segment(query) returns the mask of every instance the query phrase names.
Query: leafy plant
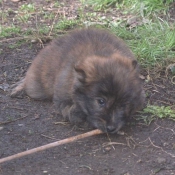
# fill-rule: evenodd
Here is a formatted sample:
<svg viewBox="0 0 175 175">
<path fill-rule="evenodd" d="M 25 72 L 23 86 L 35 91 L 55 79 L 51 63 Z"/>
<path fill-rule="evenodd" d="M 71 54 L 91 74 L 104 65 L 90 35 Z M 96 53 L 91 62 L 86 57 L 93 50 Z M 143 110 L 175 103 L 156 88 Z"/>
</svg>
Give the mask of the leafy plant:
<svg viewBox="0 0 175 175">
<path fill-rule="evenodd" d="M 12 25 L 8 27 L 5 27 L 0 25 L 0 38 L 6 37 L 14 35 L 19 34 L 21 30 L 19 27 Z"/>
<path fill-rule="evenodd" d="M 63 30 L 71 29 L 72 28 L 78 24 L 79 24 L 79 21 L 78 20 L 70 19 L 70 20 L 65 18 L 63 19 L 56 24 L 55 24 L 54 28 L 56 29 Z"/>
<path fill-rule="evenodd" d="M 35 10 L 35 8 L 34 4 L 24 4 L 20 6 L 19 11 L 24 12 L 28 12 L 28 13 L 36 11 Z"/>
<path fill-rule="evenodd" d="M 24 4 L 19 7 L 19 12 L 17 16 L 17 20 L 18 19 L 23 22 L 28 22 L 28 21 L 31 16 L 33 11 L 34 12 L 35 11 L 35 7 L 34 4 Z"/>
<path fill-rule="evenodd" d="M 148 105 L 147 107 L 142 110 L 144 111 L 140 113 L 143 114 L 137 119 L 141 120 L 140 119 L 144 121 L 145 123 L 149 125 L 151 122 L 157 118 L 167 118 L 175 120 L 175 110 L 171 109 L 171 107 L 169 106 L 160 106 Z"/>
<path fill-rule="evenodd" d="M 159 118 L 174 118 L 175 120 L 175 111 L 170 108 L 172 107 L 168 106 L 159 106 L 149 105 L 142 111 L 145 113 L 149 113 L 153 115 L 158 117 Z"/>
</svg>

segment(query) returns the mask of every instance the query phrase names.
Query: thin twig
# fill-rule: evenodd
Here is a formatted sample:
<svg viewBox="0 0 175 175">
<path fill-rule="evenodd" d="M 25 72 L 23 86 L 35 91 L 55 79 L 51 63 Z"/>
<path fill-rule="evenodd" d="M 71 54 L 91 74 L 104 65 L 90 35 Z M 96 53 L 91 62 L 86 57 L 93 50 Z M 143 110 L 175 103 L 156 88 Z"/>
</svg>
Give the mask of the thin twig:
<svg viewBox="0 0 175 175">
<path fill-rule="evenodd" d="M 41 134 L 41 136 L 54 140 L 58 140 L 56 138 L 50 137 L 43 134 Z"/>
<path fill-rule="evenodd" d="M 108 141 L 109 139 L 109 144 L 107 145 L 111 145 L 114 150 L 115 150 L 115 146 L 114 148 L 113 144 L 110 144 L 114 142 L 111 142 L 111 140 L 108 133 L 107 132 Z"/>
<path fill-rule="evenodd" d="M 6 108 L 14 109 L 19 110 L 23 110 L 21 111 L 26 110 L 27 110 L 29 109 L 20 108 L 13 106 L 6 106 Z"/>
<path fill-rule="evenodd" d="M 159 149 L 160 149 L 165 153 L 169 155 L 174 158 L 175 158 L 175 155 L 170 153 L 169 153 L 163 149 L 163 148 L 158 146 L 154 144 L 150 138 L 149 136 L 148 140 L 150 141 L 151 145 Z"/>
<path fill-rule="evenodd" d="M 53 20 L 50 31 L 48 35 L 49 36 L 50 36 L 53 29 L 54 24 L 56 19 L 58 15 L 60 10 L 58 9 L 56 14 Z"/>
<path fill-rule="evenodd" d="M 120 145 L 127 146 L 126 144 L 118 142 L 107 142 L 109 143 L 105 143 L 104 142 L 103 147 L 116 145 Z M 114 147 L 114 149 L 115 149 L 115 148 Z"/>
<path fill-rule="evenodd" d="M 18 120 L 20 120 L 25 118 L 29 115 L 22 117 L 12 120 L 8 121 L 0 122 L 0 125 L 6 124 L 17 121 Z"/>
<path fill-rule="evenodd" d="M 28 155 L 41 151 L 54 147 L 68 143 L 70 143 L 78 140 L 84 138 L 99 134 L 104 133 L 100 130 L 97 129 L 86 133 L 75 136 L 62 140 L 58 141 L 45 145 L 35 148 L 19 153 L 15 154 L 11 156 L 0 159 L 0 163 L 1 163 L 12 160 L 18 158 Z"/>
</svg>

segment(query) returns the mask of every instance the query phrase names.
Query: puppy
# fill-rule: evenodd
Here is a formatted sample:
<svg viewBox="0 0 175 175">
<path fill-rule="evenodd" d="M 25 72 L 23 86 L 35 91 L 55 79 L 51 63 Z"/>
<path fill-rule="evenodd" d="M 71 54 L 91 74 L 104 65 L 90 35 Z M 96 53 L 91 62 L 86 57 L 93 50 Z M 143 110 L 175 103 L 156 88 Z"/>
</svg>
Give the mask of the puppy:
<svg viewBox="0 0 175 175">
<path fill-rule="evenodd" d="M 80 125 L 85 121 L 89 122 L 92 126 L 101 130 L 104 132 L 114 133 L 121 129 L 128 117 L 142 107 L 144 100 L 144 93 L 139 75 L 138 65 L 132 53 L 122 40 L 107 31 L 100 29 L 90 29 L 84 29 L 76 30 L 51 42 L 48 46 L 43 49 L 34 60 L 28 70 L 25 77 L 12 91 L 11 96 L 16 96 L 23 91 L 30 97 L 37 100 L 52 99 L 60 113 L 73 124 Z"/>
</svg>

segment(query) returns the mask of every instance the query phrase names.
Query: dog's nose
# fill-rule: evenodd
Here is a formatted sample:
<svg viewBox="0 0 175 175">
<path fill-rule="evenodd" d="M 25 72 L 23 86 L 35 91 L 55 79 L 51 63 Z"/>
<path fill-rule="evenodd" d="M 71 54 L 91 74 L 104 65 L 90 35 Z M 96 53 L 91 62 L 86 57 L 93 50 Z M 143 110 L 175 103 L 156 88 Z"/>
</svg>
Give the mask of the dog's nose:
<svg viewBox="0 0 175 175">
<path fill-rule="evenodd" d="M 107 126 L 107 131 L 108 133 L 112 133 L 117 129 L 113 126 L 109 126 L 111 125 Z"/>
</svg>

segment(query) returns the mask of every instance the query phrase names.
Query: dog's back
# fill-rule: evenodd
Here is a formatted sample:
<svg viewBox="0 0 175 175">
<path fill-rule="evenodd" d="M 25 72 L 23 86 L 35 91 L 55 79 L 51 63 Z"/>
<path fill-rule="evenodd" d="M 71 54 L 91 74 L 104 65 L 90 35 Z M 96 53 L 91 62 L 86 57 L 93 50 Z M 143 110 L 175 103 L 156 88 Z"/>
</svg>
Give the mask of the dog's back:
<svg viewBox="0 0 175 175">
<path fill-rule="evenodd" d="M 54 88 L 55 82 L 58 76 L 60 79 L 60 83 L 63 83 L 67 81 L 67 87 L 65 84 L 65 89 L 68 93 L 71 86 L 73 73 L 75 64 L 84 60 L 88 57 L 94 56 L 95 55 L 99 57 L 104 57 L 108 58 L 115 53 L 117 53 L 123 56 L 134 60 L 134 57 L 132 53 L 128 48 L 123 41 L 105 30 L 98 29 L 94 29 L 88 28 L 90 29 L 82 29 L 74 31 L 53 41 L 47 46 L 42 50 L 40 52 L 34 60 L 31 65 L 26 75 L 25 81 L 23 81 L 24 85 L 23 86 L 27 94 L 31 97 L 35 99 L 40 99 L 53 98 L 54 92 Z M 15 94 L 15 89 L 12 93 Z"/>
</svg>

